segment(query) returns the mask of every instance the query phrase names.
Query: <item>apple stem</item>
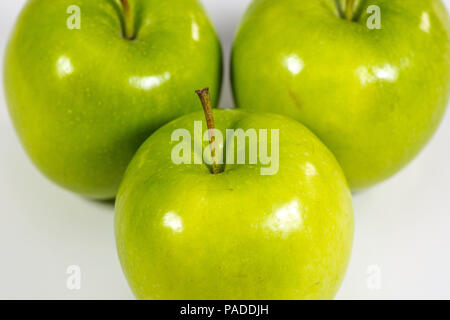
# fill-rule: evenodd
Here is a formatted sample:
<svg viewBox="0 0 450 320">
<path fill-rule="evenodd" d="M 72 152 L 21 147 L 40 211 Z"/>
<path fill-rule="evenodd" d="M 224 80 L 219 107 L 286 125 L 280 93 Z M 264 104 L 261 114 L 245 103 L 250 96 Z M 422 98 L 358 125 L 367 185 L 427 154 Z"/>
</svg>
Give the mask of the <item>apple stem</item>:
<svg viewBox="0 0 450 320">
<path fill-rule="evenodd" d="M 212 168 L 212 174 L 218 174 L 222 172 L 222 171 L 218 162 L 216 150 L 215 138 L 214 131 L 215 127 L 213 114 L 211 100 L 209 90 L 209 88 L 203 88 L 205 89 L 195 91 L 199 97 L 202 105 L 206 120 L 209 134 L 210 145 L 212 149 L 211 151 L 211 155 L 213 159 Z"/>
<path fill-rule="evenodd" d="M 346 0 L 345 14 L 345 18 L 350 21 L 353 19 L 354 10 L 355 4 L 355 0 Z"/>
<path fill-rule="evenodd" d="M 121 0 L 122 5 L 124 13 L 124 37 L 129 40 L 133 40 L 135 36 L 134 31 L 134 17 L 131 11 L 130 5 L 128 0 Z"/>
</svg>

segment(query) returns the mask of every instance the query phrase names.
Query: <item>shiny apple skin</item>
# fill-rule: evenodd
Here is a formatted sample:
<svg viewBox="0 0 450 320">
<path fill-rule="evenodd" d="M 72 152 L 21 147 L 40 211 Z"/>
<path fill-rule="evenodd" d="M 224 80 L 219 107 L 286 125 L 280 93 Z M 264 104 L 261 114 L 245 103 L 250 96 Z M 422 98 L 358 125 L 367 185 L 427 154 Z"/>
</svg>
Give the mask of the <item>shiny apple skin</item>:
<svg viewBox="0 0 450 320">
<path fill-rule="evenodd" d="M 297 122 L 279 115 L 259 114 L 233 110 L 215 110 L 216 127 L 225 133 L 225 129 L 241 128 L 245 130 L 253 128 L 279 129 L 279 172 L 274 175 L 260 175 L 260 165 L 227 165 L 221 174 L 211 174 L 207 165 L 175 165 L 171 160 L 171 150 L 179 142 L 171 142 L 171 134 L 175 129 L 184 128 L 193 133 L 194 120 L 202 121 L 204 115 L 200 112 L 177 119 L 155 132 L 140 148 L 127 170 L 116 200 L 115 230 L 118 253 L 124 273 L 136 297 L 140 299 L 332 299 L 341 284 L 349 259 L 353 237 L 353 212 L 351 194 L 341 168 L 330 151 L 307 129 Z M 203 119 L 203 131 L 207 127 Z"/>
<path fill-rule="evenodd" d="M 198 102 L 192 92 L 196 88 L 210 86 L 213 93 L 213 105 L 217 104 L 221 83 L 222 61 L 220 44 L 214 29 L 198 1 L 194 0 L 129 0 L 138 25 L 136 39 L 132 41 L 124 39 L 120 2 L 111 0 L 30 0 L 26 5 L 17 21 L 6 52 L 4 74 L 5 91 L 10 114 L 17 132 L 26 151 L 38 168 L 49 178 L 63 187 L 88 197 L 100 199 L 114 198 L 126 167 L 138 148 L 152 132 L 169 121 L 198 109 Z M 81 30 L 69 30 L 65 24 L 70 15 L 65 12 L 71 5 L 77 5 L 81 10 Z"/>
<path fill-rule="evenodd" d="M 334 152 L 344 171 L 352 190 L 363 189 L 382 181 L 396 173 L 417 155 L 433 134 L 441 121 L 449 99 L 450 83 L 450 24 L 447 11 L 440 0 L 366 0 L 367 5 L 378 5 L 381 10 L 381 30 L 371 30 L 365 26 L 369 15 L 365 11 L 355 23 L 339 18 L 332 0 L 305 1 L 289 0 L 257 0 L 252 3 L 242 22 L 234 43 L 231 72 L 235 101 L 238 107 L 258 112 L 273 112 L 287 115 L 300 121 L 310 129 Z"/>
</svg>

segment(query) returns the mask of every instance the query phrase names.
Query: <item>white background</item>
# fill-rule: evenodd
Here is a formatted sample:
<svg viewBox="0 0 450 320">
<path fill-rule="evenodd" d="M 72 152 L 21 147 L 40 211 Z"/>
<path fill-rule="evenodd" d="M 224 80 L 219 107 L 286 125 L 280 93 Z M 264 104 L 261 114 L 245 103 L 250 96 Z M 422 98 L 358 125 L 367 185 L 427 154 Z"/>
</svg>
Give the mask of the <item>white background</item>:
<svg viewBox="0 0 450 320">
<path fill-rule="evenodd" d="M 59 188 L 43 177 L 33 166 L 22 149 L 12 127 L 4 100 L 3 90 L 0 88 L 0 298 L 7 299 L 13 298 L 110 299 L 128 299 L 133 298 L 122 273 L 116 253 L 113 229 L 113 205 L 85 200 Z M 430 143 L 415 161 L 393 178 L 371 189 L 354 196 L 356 228 L 353 255 L 345 280 L 338 295 L 337 299 L 413 299 L 450 298 L 450 115 L 448 112 L 442 125 Z M 250 0 L 203 0 L 219 33 L 224 49 L 226 66 L 225 80 L 221 107 L 233 106 L 228 78 L 229 54 L 236 26 Z M 8 35 L 25 0 L 0 0 L 0 50 L 2 58 Z M 81 291 L 71 291 L 66 288 L 66 270 L 69 265 L 80 265 L 82 274 Z M 377 291 L 371 284 L 376 271 L 380 272 L 380 287 Z M 444 0 L 449 8 L 450 0 Z"/>
</svg>

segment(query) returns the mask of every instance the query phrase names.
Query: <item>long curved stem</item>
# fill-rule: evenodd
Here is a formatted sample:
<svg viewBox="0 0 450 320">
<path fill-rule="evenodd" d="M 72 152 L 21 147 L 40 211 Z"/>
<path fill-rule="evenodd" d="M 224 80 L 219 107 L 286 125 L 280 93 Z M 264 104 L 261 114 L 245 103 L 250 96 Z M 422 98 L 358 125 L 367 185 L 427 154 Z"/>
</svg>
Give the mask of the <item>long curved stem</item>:
<svg viewBox="0 0 450 320">
<path fill-rule="evenodd" d="M 211 100 L 209 92 L 209 88 L 203 88 L 205 89 L 195 91 L 199 97 L 202 104 L 207 124 L 209 134 L 210 144 L 211 148 L 212 146 L 211 155 L 213 160 L 212 165 L 212 174 L 218 174 L 222 172 L 217 157 L 216 146 L 214 132 L 215 127 L 213 114 Z"/>
</svg>

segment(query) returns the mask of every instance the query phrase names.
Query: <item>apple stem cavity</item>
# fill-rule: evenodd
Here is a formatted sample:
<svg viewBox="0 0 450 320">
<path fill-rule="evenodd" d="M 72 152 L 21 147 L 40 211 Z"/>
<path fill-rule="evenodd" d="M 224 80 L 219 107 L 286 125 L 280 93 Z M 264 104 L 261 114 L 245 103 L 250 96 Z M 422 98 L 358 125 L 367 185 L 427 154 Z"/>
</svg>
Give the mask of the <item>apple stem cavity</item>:
<svg viewBox="0 0 450 320">
<path fill-rule="evenodd" d="M 135 36 L 134 27 L 134 16 L 132 13 L 129 2 L 128 0 L 121 0 L 122 8 L 123 6 L 124 18 L 124 37 L 129 40 L 134 40 Z"/>
<path fill-rule="evenodd" d="M 346 0 L 345 14 L 345 18 L 349 21 L 352 21 L 354 13 L 355 4 L 355 0 Z"/>
<path fill-rule="evenodd" d="M 210 94 L 209 92 L 209 88 L 203 88 L 205 89 L 195 91 L 199 97 L 202 104 L 203 109 L 205 116 L 209 134 L 210 145 L 212 149 L 211 154 L 213 160 L 211 166 L 211 170 L 213 174 L 218 174 L 223 171 L 220 166 L 219 163 L 216 150 L 215 138 L 214 131 L 215 127 L 213 114 Z"/>
</svg>

